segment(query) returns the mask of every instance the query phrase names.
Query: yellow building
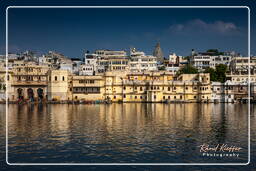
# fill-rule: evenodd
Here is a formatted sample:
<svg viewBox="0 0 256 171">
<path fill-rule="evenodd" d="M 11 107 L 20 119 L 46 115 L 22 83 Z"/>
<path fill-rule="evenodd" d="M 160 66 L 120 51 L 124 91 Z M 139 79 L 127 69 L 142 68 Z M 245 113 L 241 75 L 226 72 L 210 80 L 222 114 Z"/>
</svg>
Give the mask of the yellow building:
<svg viewBox="0 0 256 171">
<path fill-rule="evenodd" d="M 175 79 L 171 73 L 161 71 L 163 72 L 155 72 L 133 73 L 119 73 L 119 75 L 114 72 L 110 72 L 105 74 L 105 94 L 104 92 L 105 99 L 109 99 L 114 102 L 165 102 L 204 102 L 208 102 L 211 98 L 211 89 L 210 78 L 209 74 L 184 74 L 176 78 Z"/>
<path fill-rule="evenodd" d="M 48 75 L 48 88 L 47 92 L 48 100 L 59 101 L 64 101 L 69 100 L 71 86 L 70 78 L 70 74 L 68 70 L 49 70 Z"/>
<path fill-rule="evenodd" d="M 72 79 L 72 89 L 71 87 L 72 92 L 69 96 L 69 99 L 72 100 L 76 101 L 79 100 L 89 101 L 102 100 L 104 99 L 104 77 L 99 75 L 94 75 L 96 76 L 72 76 L 71 81 Z"/>
<path fill-rule="evenodd" d="M 12 70 L 11 78 L 9 78 L 8 85 L 8 90 L 9 100 L 12 101 L 23 100 L 27 100 L 34 101 L 48 99 L 46 98 L 47 92 L 47 87 L 48 83 L 47 74 L 49 68 L 45 66 L 40 66 L 32 64 L 27 64 L 24 66 L 14 66 Z"/>
</svg>

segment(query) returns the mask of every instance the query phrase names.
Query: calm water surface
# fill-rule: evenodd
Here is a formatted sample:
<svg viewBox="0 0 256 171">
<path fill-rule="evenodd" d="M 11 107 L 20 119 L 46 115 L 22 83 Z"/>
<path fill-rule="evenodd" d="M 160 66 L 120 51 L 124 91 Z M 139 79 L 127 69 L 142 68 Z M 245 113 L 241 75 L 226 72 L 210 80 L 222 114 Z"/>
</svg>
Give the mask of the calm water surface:
<svg viewBox="0 0 256 171">
<path fill-rule="evenodd" d="M 230 162 L 234 163 L 243 162 L 247 162 L 248 158 L 248 131 L 248 105 L 244 104 L 152 104 L 128 103 L 130 104 L 92 105 L 65 105 L 61 104 L 47 105 L 9 105 L 9 163 L 61 163 L 69 162 L 78 163 L 98 163 L 123 162 L 144 163 L 205 162 Z M 239 157 L 210 157 L 202 156 L 199 146 L 205 143 L 212 145 L 223 144 L 234 145 L 243 148 L 239 153 Z M 4 152 L 5 130 L 5 104 L 0 107 L 1 149 Z M 251 105 L 251 117 L 252 127 L 255 128 L 255 112 L 256 106 Z M 253 130 L 252 135 L 252 141 L 255 142 L 255 133 Z"/>
</svg>

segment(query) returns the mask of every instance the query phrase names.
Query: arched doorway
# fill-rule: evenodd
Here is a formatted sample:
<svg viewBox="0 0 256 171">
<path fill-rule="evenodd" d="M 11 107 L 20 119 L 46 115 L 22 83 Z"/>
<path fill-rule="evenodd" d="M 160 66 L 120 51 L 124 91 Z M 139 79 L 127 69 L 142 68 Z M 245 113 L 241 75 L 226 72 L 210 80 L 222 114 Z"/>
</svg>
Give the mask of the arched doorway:
<svg viewBox="0 0 256 171">
<path fill-rule="evenodd" d="M 17 88 L 18 100 L 23 100 L 24 96 L 23 95 L 23 89 L 19 88 L 18 90 Z"/>
<path fill-rule="evenodd" d="M 34 101 L 34 93 L 32 88 L 29 88 L 27 91 L 28 97 L 30 101 Z"/>
<path fill-rule="evenodd" d="M 38 88 L 37 90 L 38 100 L 41 101 L 43 100 L 44 94 L 42 93 L 44 93 L 42 88 Z"/>
</svg>

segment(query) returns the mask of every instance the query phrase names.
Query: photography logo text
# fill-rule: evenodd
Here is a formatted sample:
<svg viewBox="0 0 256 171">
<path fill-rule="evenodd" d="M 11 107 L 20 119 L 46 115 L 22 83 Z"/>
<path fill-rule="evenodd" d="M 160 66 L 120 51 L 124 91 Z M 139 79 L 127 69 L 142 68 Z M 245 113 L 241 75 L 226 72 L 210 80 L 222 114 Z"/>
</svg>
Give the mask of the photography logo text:
<svg viewBox="0 0 256 171">
<path fill-rule="evenodd" d="M 225 144 L 210 145 L 208 144 L 203 144 L 199 146 L 200 152 L 203 155 L 201 156 L 210 157 L 239 157 L 239 153 L 242 149 L 242 148 L 237 146 Z"/>
</svg>

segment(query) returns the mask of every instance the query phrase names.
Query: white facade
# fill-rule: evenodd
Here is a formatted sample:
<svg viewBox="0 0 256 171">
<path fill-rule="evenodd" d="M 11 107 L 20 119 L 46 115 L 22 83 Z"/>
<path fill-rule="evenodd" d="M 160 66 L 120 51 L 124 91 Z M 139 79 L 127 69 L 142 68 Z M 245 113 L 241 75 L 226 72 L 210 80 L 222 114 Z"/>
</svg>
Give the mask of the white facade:
<svg viewBox="0 0 256 171">
<path fill-rule="evenodd" d="M 192 65 L 197 68 L 197 69 L 201 71 L 205 69 L 206 68 L 210 67 L 211 68 L 215 68 L 217 65 L 222 64 L 227 65 L 229 67 L 230 64 L 232 59 L 232 56 L 225 56 L 221 55 L 217 56 L 205 55 L 195 55 L 197 56 L 192 56 L 191 61 Z"/>
<path fill-rule="evenodd" d="M 152 56 L 146 56 L 144 52 L 135 51 L 137 50 L 135 48 L 131 50 L 130 59 L 129 63 L 130 71 L 134 72 L 151 71 L 156 71 L 157 69 L 157 61 L 156 57 Z"/>
<path fill-rule="evenodd" d="M 177 56 L 174 52 L 173 54 L 170 54 L 169 57 L 169 63 L 170 63 L 174 64 L 179 62 L 179 58 L 181 57 Z"/>
<path fill-rule="evenodd" d="M 248 74 L 249 67 L 249 63 L 250 61 L 250 66 L 251 74 L 252 74 L 256 73 L 256 57 L 236 57 L 232 58 L 230 65 L 230 68 L 231 74 L 240 74 L 238 75 Z"/>
<path fill-rule="evenodd" d="M 99 72 L 97 72 L 98 66 L 98 64 L 97 63 L 99 59 L 99 56 L 96 54 L 87 54 L 86 52 L 85 57 L 84 64 L 82 65 L 80 65 L 79 70 L 79 75 L 96 75 L 94 74 Z"/>
<path fill-rule="evenodd" d="M 73 73 L 73 64 L 71 63 L 61 63 L 60 66 L 60 70 L 66 70 L 70 72 L 71 73 Z"/>
<path fill-rule="evenodd" d="M 126 52 L 124 51 L 120 51 L 106 50 L 97 50 L 96 49 L 95 54 L 103 58 L 114 57 L 120 57 L 124 56 L 123 57 L 127 56 Z"/>
<path fill-rule="evenodd" d="M 79 69 L 79 75 L 94 75 L 94 69 L 93 65 L 87 65 L 83 64 L 85 65 L 81 65 Z"/>
<path fill-rule="evenodd" d="M 235 99 L 234 94 L 233 94 L 231 89 L 229 88 L 234 84 L 236 84 L 229 81 L 224 82 L 226 83 L 214 82 L 212 82 L 212 101 L 216 103 L 223 103 L 223 102 L 227 103 L 231 103 L 235 102 Z"/>
<path fill-rule="evenodd" d="M 195 67 L 199 70 L 205 70 L 203 69 L 207 68 L 212 66 L 210 65 L 212 60 L 211 58 L 212 57 L 207 55 L 205 56 L 197 55 L 199 56 L 192 56 L 191 61 L 190 61 L 194 67 Z"/>
<path fill-rule="evenodd" d="M 174 75 L 179 71 L 180 67 L 174 64 L 168 64 L 165 68 L 165 70 L 170 72 Z"/>
</svg>

